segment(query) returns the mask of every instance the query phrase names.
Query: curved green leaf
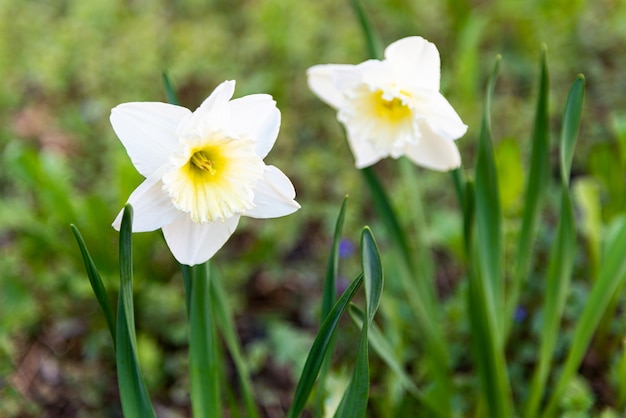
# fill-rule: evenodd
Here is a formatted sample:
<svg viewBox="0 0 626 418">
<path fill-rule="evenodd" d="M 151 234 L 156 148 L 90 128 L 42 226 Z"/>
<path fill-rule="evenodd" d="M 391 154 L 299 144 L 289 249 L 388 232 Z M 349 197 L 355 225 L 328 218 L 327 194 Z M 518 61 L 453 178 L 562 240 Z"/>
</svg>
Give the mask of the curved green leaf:
<svg viewBox="0 0 626 418">
<path fill-rule="evenodd" d="M 99 304 L 103 312 L 110 331 L 114 346 L 115 348 L 116 337 L 115 322 L 111 307 L 107 296 L 105 287 L 101 279 L 101 277 L 90 255 L 82 236 L 77 228 L 72 224 L 70 226 L 79 246 L 90 283 Z"/>
</svg>

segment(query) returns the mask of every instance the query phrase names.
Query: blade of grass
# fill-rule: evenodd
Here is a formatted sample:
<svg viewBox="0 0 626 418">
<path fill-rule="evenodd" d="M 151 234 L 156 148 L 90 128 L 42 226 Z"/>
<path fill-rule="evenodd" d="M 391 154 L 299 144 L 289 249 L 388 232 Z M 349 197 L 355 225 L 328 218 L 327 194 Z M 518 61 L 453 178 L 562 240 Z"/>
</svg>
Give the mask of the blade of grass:
<svg viewBox="0 0 626 418">
<path fill-rule="evenodd" d="M 133 214 L 132 207 L 127 204 L 124 210 L 120 232 L 119 242 L 120 262 L 120 289 L 117 308 L 116 347 L 116 358 L 119 390 L 124 416 L 128 418 L 136 418 L 155 417 L 155 413 L 150 401 L 149 396 L 141 375 L 137 354 L 135 325 L 134 318 L 132 283 L 133 278 L 132 271 L 132 218 Z"/>
<path fill-rule="evenodd" d="M 190 302 L 189 311 L 190 326 L 189 337 L 189 360 L 192 409 L 194 417 L 221 417 L 221 409 L 219 384 L 219 371 L 218 364 L 220 360 L 215 333 L 215 322 L 210 303 L 210 295 L 211 279 L 208 266 L 209 262 L 191 267 L 191 294 L 188 298 Z"/>
<path fill-rule="evenodd" d="M 548 181 L 549 171 L 549 130 L 548 109 L 549 77 L 547 63 L 547 48 L 543 45 L 540 64 L 539 86 L 534 126 L 531 140 L 532 146 L 530 168 L 527 178 L 522 223 L 517 245 L 517 252 L 513 269 L 505 319 L 505 340 L 510 331 L 515 311 L 519 302 L 519 297 L 522 285 L 530 270 L 532 249 L 538 225 L 538 218 Z"/>
<path fill-rule="evenodd" d="M 348 197 L 346 196 L 343 201 L 339 214 L 336 221 L 335 227 L 323 288 L 322 305 L 320 315 L 320 326 L 331 310 L 336 301 L 336 280 L 338 272 L 339 250 L 339 246 L 345 217 L 345 213 Z M 316 393 L 316 416 L 321 417 L 323 413 L 326 394 L 325 385 L 329 367 L 330 367 L 330 357 L 325 357 L 319 375 L 318 387 Z M 329 353 L 333 351 L 333 341 L 330 341 L 328 349 Z"/>
<path fill-rule="evenodd" d="M 485 105 L 479 139 L 473 198 L 475 209 L 476 231 L 472 234 L 471 226 L 467 225 L 465 233 L 468 244 L 468 257 L 471 263 L 468 270 L 469 282 L 468 303 L 474 355 L 481 380 L 481 388 L 490 415 L 504 418 L 512 416 L 512 399 L 502 341 L 503 286 L 502 269 L 502 240 L 501 211 L 498 193 L 497 175 L 494 161 L 490 122 L 490 110 L 500 59 L 498 55 L 488 82 Z M 472 213 L 467 207 L 465 217 Z"/>
<path fill-rule="evenodd" d="M 293 401 L 287 414 L 287 418 L 294 418 L 299 417 L 305 406 L 318 374 L 334 333 L 341 317 L 363 281 L 363 274 L 360 274 L 343 293 L 323 322 L 310 350 L 297 386 Z"/>
<path fill-rule="evenodd" d="M 70 226 L 79 246 L 87 274 L 92 288 L 99 304 L 103 312 L 110 331 L 114 346 L 115 348 L 116 338 L 115 322 L 111 307 L 107 296 L 105 287 L 103 283 L 100 275 L 90 255 L 83 238 L 78 229 L 72 224 Z"/>
<path fill-rule="evenodd" d="M 365 316 L 366 320 L 361 329 L 361 336 L 353 375 L 341 401 L 335 416 L 343 418 L 357 418 L 364 417 L 369 399 L 369 357 L 368 332 L 380 303 L 383 286 L 383 272 L 378 248 L 370 229 L 366 227 L 363 231 L 361 239 L 361 250 L 362 266 L 366 299 Z"/>
<path fill-rule="evenodd" d="M 253 388 L 249 373 L 249 369 L 243 355 L 240 342 L 235 330 L 235 326 L 231 309 L 227 302 L 227 296 L 219 279 L 211 267 L 211 277 L 213 278 L 210 288 L 210 301 L 214 309 L 216 320 L 234 364 L 240 384 L 246 409 L 246 416 L 250 418 L 255 418 L 260 416 L 254 400 Z"/>
</svg>

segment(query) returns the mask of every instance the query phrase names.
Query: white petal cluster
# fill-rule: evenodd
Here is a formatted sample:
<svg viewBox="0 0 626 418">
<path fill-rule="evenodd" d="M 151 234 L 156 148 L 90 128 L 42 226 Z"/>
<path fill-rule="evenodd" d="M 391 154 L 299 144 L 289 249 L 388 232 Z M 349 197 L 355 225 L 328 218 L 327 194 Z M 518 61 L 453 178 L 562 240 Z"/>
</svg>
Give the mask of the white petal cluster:
<svg viewBox="0 0 626 418">
<path fill-rule="evenodd" d="M 131 195 L 128 200 L 134 210 L 133 232 L 151 231 L 162 228 L 167 243 L 174 256 L 181 264 L 194 265 L 210 259 L 223 245 L 233 233 L 241 216 L 260 218 L 280 217 L 295 212 L 300 206 L 295 200 L 295 190 L 289 179 L 276 167 L 266 165 L 263 160 L 273 146 L 280 128 L 280 113 L 271 95 L 255 94 L 232 100 L 235 86 L 235 81 L 226 81 L 217 87 L 196 111 L 165 103 L 151 102 L 124 103 L 114 108 L 111 114 L 111 123 L 136 168 L 146 179 Z M 121 221 L 121 211 L 112 225 L 119 230 Z"/>
<path fill-rule="evenodd" d="M 322 100 L 338 111 L 338 120 L 346 127 L 349 144 L 355 158 L 357 168 L 367 167 L 386 157 L 397 158 L 404 155 L 420 166 L 441 171 L 446 171 L 460 166 L 461 159 L 454 141 L 465 134 L 467 127 L 449 103 L 440 92 L 440 56 L 435 46 L 421 37 L 413 36 L 396 41 L 386 48 L 383 60 L 369 60 L 357 65 L 337 64 L 316 65 L 308 69 L 308 84 L 312 91 Z"/>
</svg>

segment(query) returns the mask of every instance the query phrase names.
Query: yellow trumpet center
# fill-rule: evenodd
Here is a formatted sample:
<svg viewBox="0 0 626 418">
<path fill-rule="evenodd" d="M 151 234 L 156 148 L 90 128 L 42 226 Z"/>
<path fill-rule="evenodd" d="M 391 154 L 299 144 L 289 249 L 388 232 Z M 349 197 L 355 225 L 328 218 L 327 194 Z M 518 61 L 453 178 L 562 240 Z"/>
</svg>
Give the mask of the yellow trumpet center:
<svg viewBox="0 0 626 418">
<path fill-rule="evenodd" d="M 175 207 L 182 211 L 190 214 L 192 220 L 199 223 L 212 222 L 238 215 L 253 207 L 253 187 L 262 175 L 265 166 L 261 158 L 255 153 L 255 142 L 222 136 L 217 134 L 201 141 L 173 160 L 175 166 L 163 176 L 163 183 Z"/>
<path fill-rule="evenodd" d="M 203 174 L 207 172 L 211 175 L 215 175 L 217 172 L 215 168 L 216 153 L 214 152 L 217 150 L 208 150 L 204 149 L 199 151 L 194 152 L 189 161 L 190 168 L 200 171 L 200 174 Z M 219 158 L 219 154 L 217 157 Z"/>
<path fill-rule="evenodd" d="M 411 115 L 411 108 L 399 98 L 395 97 L 390 100 L 385 99 L 383 96 L 383 92 L 379 90 L 373 93 L 374 108 L 377 115 L 390 121 L 396 122 L 405 118 Z"/>
</svg>

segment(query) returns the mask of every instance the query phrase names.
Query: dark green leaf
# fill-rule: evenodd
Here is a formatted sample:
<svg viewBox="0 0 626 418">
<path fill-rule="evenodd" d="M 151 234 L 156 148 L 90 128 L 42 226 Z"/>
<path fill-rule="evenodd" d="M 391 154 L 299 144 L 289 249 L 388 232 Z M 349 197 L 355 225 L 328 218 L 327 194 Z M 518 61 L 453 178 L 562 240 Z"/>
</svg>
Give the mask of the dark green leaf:
<svg viewBox="0 0 626 418">
<path fill-rule="evenodd" d="M 578 136 L 584 96 L 584 89 L 585 81 L 584 76 L 579 75 L 571 86 L 568 96 L 563 117 L 563 124 L 561 134 L 561 177 L 563 182 L 569 184 L 569 179 L 574 150 Z"/>
<path fill-rule="evenodd" d="M 363 276 L 361 273 L 344 292 L 326 318 L 319 331 L 310 350 L 295 392 L 294 399 L 286 417 L 293 418 L 299 417 L 305 406 L 316 379 L 338 323 L 350 301 L 363 281 Z"/>
<path fill-rule="evenodd" d="M 149 396 L 141 375 L 137 354 L 136 339 L 134 319 L 132 281 L 132 207 L 127 204 L 124 210 L 120 232 L 119 246 L 120 258 L 120 291 L 118 300 L 116 338 L 116 357 L 119 391 L 125 418 L 142 418 L 155 417 L 155 413 L 150 401 Z"/>
</svg>

